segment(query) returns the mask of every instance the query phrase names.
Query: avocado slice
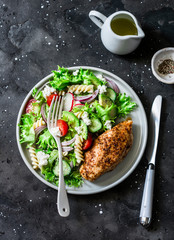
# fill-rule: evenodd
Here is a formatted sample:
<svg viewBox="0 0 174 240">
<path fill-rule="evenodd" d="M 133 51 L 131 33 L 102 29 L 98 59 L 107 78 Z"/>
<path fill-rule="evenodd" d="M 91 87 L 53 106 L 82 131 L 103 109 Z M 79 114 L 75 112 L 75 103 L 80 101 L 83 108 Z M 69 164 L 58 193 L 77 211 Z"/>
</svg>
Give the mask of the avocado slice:
<svg viewBox="0 0 174 240">
<path fill-rule="evenodd" d="M 109 111 L 108 115 L 109 114 L 110 119 L 114 119 L 116 117 L 117 113 L 117 107 L 115 106 Z"/>
<path fill-rule="evenodd" d="M 86 141 L 88 137 L 88 128 L 86 124 L 83 120 L 80 120 L 80 126 L 82 126 L 82 136 Z"/>
<path fill-rule="evenodd" d="M 94 77 L 90 79 L 92 83 L 95 87 L 96 89 L 100 84 L 101 86 L 101 81 L 95 77 L 94 79 Z"/>
<path fill-rule="evenodd" d="M 72 128 L 79 127 L 80 123 L 78 118 L 71 112 L 65 111 L 63 111 L 63 119 L 69 124 L 67 125 L 71 125 Z"/>
<path fill-rule="evenodd" d="M 99 103 L 102 107 L 107 108 L 105 107 L 110 107 L 111 106 L 113 102 L 109 97 L 102 93 L 103 94 L 100 94 L 98 98 L 99 98 Z"/>
</svg>

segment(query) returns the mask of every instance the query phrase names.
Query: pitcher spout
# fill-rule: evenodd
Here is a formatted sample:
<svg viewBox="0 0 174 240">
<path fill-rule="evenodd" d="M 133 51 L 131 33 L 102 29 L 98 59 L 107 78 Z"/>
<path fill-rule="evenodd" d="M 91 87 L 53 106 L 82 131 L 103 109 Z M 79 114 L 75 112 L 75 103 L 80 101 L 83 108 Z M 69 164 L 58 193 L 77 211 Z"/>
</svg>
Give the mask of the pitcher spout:
<svg viewBox="0 0 174 240">
<path fill-rule="evenodd" d="M 140 38 L 144 38 L 145 36 L 145 34 L 142 29 L 138 26 L 137 27 L 138 33 L 137 37 Z"/>
<path fill-rule="evenodd" d="M 139 39 L 141 39 L 145 37 L 145 34 L 142 29 L 138 26 L 137 27 L 137 35 L 132 35 L 128 38 Z"/>
</svg>

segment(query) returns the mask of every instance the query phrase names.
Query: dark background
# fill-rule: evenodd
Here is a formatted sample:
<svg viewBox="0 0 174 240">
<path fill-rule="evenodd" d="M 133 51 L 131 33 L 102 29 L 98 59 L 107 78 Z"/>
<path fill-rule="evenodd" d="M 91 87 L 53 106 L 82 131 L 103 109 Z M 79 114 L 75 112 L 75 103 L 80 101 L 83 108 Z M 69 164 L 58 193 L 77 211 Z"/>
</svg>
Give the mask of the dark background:
<svg viewBox="0 0 174 240">
<path fill-rule="evenodd" d="M 172 47 L 174 43 L 174 0 L 107 0 L 102 1 L 92 0 L 10 0 L 0 0 L 0 143 L 0 240 L 65 239 L 69 240 L 80 239 L 97 239 L 162 240 L 174 240 L 174 216 L 173 206 L 174 194 L 173 190 L 174 166 L 173 160 L 174 150 L 173 137 L 174 113 L 173 109 L 174 91 L 173 85 L 166 85 L 158 81 L 152 74 L 150 63 L 153 55 L 157 50 L 166 47 Z M 33 86 L 44 77 L 50 74 L 51 70 L 57 69 L 57 65 L 66 67 L 84 65 L 99 67 L 114 73 L 123 79 L 132 87 L 142 101 L 148 118 L 152 102 L 156 95 L 161 94 L 163 98 L 163 103 L 156 171 L 153 216 L 153 221 L 149 229 L 144 229 L 139 223 L 139 214 L 147 162 L 144 156 L 132 175 L 119 185 L 103 193 L 86 196 L 69 195 L 71 213 L 68 218 L 62 218 L 58 215 L 56 205 L 57 192 L 43 184 L 28 170 L 21 157 L 17 148 L 15 128 L 18 111 L 26 95 Z M 128 10 L 137 17 L 141 24 L 146 36 L 137 50 L 131 54 L 124 56 L 113 55 L 104 48 L 100 40 L 100 31 L 88 17 L 88 12 L 93 9 L 97 10 L 108 16 L 117 10 Z"/>
</svg>

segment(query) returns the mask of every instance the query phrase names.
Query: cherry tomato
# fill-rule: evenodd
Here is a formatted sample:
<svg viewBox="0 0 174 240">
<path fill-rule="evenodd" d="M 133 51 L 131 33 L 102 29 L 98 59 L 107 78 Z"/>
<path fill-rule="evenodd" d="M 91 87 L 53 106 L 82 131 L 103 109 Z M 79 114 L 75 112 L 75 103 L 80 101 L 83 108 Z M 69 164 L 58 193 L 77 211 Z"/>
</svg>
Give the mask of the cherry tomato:
<svg viewBox="0 0 174 240">
<path fill-rule="evenodd" d="M 53 98 L 55 95 L 55 97 L 59 95 L 56 94 L 51 94 L 51 95 L 47 97 L 47 102 L 48 106 L 50 106 Z"/>
<path fill-rule="evenodd" d="M 59 119 L 57 122 L 57 126 L 58 126 L 61 133 L 61 136 L 65 136 L 67 134 L 68 130 L 68 124 L 63 120 Z"/>
<path fill-rule="evenodd" d="M 83 146 L 83 150 L 87 150 L 92 144 L 93 139 L 92 138 L 92 134 L 90 133 L 88 133 L 88 137 L 86 141 L 85 139 Z"/>
<path fill-rule="evenodd" d="M 34 109 L 33 103 L 37 102 L 36 101 L 35 99 L 30 99 L 27 104 L 26 107 L 26 111 L 25 109 L 26 113 L 29 113 L 33 111 Z"/>
</svg>

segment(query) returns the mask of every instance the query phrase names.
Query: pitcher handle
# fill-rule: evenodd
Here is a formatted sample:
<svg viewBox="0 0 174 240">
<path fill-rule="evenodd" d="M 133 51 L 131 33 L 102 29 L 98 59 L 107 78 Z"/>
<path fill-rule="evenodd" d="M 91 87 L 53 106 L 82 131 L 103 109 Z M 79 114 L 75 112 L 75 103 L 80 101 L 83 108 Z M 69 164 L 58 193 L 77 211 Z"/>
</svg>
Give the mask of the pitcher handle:
<svg viewBox="0 0 174 240">
<path fill-rule="evenodd" d="M 107 19 L 104 15 L 97 11 L 93 10 L 91 12 L 90 10 L 89 16 L 92 21 L 100 28 L 102 28 L 103 24 L 106 20 Z"/>
</svg>

